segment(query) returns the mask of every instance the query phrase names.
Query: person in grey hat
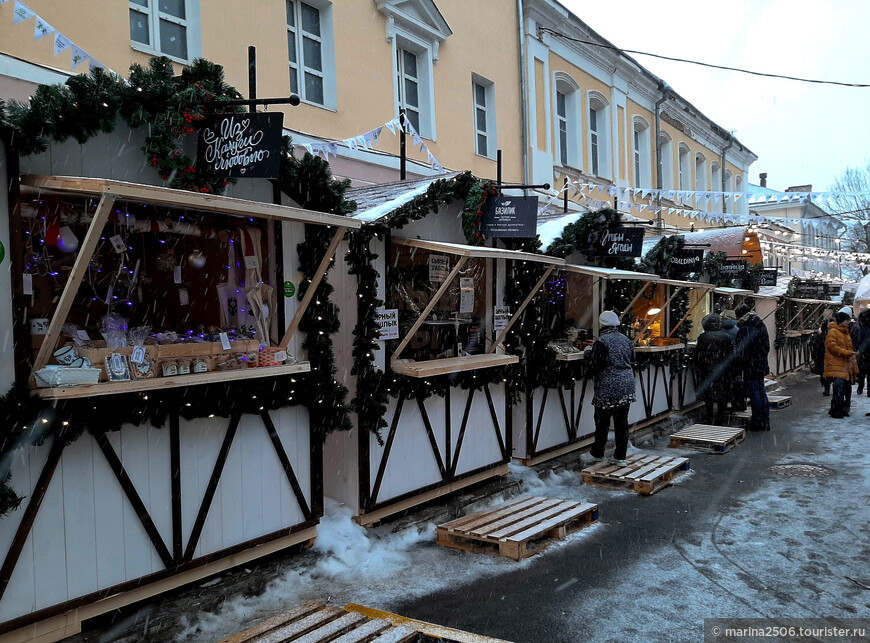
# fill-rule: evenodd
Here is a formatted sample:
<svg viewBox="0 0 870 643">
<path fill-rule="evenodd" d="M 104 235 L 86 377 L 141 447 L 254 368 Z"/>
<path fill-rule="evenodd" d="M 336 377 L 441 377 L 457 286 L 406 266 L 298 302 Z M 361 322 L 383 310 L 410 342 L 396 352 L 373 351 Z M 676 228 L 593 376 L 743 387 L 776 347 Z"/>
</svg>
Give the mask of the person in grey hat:
<svg viewBox="0 0 870 643">
<path fill-rule="evenodd" d="M 592 404 L 594 408 L 595 430 L 595 440 L 589 454 L 595 459 L 603 459 L 611 417 L 614 425 L 615 443 L 612 459 L 616 464 L 625 464 L 629 433 L 628 416 L 631 403 L 635 401 L 635 379 L 632 365 L 635 359 L 634 349 L 631 341 L 619 331 L 620 320 L 614 311 L 604 311 L 599 318 L 600 331 L 598 339 L 586 353 L 587 376 L 594 375 L 594 393 Z"/>
</svg>

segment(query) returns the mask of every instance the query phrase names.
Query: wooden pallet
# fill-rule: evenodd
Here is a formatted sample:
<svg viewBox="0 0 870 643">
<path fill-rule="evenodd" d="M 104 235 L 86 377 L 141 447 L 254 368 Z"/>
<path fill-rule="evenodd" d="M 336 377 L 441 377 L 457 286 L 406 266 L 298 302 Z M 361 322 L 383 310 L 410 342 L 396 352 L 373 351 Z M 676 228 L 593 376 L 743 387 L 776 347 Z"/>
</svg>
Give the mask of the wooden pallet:
<svg viewBox="0 0 870 643">
<path fill-rule="evenodd" d="M 599 462 L 581 470 L 581 478 L 583 483 L 605 486 L 630 487 L 639 494 L 646 495 L 651 495 L 673 483 L 674 478 L 682 472 L 690 469 L 690 464 L 688 458 L 655 455 L 634 454 L 627 456 L 625 465 L 612 464 L 606 461 Z"/>
<path fill-rule="evenodd" d="M 729 451 L 744 440 L 746 434 L 745 429 L 741 428 L 699 424 L 695 424 L 671 435 L 669 446 L 674 447 L 686 446 L 721 454 Z"/>
<path fill-rule="evenodd" d="M 333 606 L 327 606 L 315 601 L 310 601 L 241 632 L 224 639 L 220 643 L 369 643 L 409 643 L 418 641 L 420 637 L 416 629 L 408 625 L 396 626 L 383 619 L 371 619 L 364 615 Z"/>
<path fill-rule="evenodd" d="M 791 405 L 792 401 L 791 396 L 779 396 L 769 395 L 768 399 L 771 409 L 783 409 Z"/>
<path fill-rule="evenodd" d="M 538 497 L 522 496 L 492 510 L 474 513 L 438 526 L 436 531 L 438 544 L 463 550 L 497 554 L 519 561 L 541 550 L 554 541 L 597 521 L 599 512 L 596 504 Z"/>
</svg>

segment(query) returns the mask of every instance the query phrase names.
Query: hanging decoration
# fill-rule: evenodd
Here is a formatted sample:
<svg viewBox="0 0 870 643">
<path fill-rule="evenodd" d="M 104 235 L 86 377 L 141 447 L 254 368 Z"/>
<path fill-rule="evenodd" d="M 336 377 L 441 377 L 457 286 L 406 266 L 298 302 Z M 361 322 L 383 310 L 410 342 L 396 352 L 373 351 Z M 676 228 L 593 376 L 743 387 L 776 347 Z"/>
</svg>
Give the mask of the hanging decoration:
<svg viewBox="0 0 870 643">
<path fill-rule="evenodd" d="M 487 199 L 498 195 L 498 191 L 493 183 L 489 181 L 477 181 L 470 189 L 464 203 L 462 214 L 462 229 L 468 244 L 476 246 L 484 245 L 487 237 L 480 229 L 484 205 Z"/>
</svg>

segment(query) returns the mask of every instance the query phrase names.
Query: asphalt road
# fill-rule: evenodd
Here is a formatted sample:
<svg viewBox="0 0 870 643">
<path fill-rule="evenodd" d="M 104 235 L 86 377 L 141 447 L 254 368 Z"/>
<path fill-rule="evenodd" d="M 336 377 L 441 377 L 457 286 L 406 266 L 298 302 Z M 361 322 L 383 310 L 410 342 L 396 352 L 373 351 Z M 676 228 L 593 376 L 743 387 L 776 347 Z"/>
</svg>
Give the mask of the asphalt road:
<svg viewBox="0 0 870 643">
<path fill-rule="evenodd" d="M 601 525 L 585 536 L 537 557 L 534 563 L 393 605 L 399 614 L 518 642 L 605 641 L 703 641 L 705 618 L 743 618 L 870 617 L 870 417 L 870 398 L 854 398 L 852 417 L 837 421 L 827 416 L 828 398 L 823 398 L 816 378 L 789 389 L 793 405 L 772 413 L 772 432 L 748 434 L 746 441 L 724 456 L 689 451 L 693 472 L 687 479 L 650 497 L 586 486 L 578 487 L 577 496 L 601 504 Z M 820 466 L 820 477 L 778 475 L 771 467 L 797 464 Z M 475 555 L 451 550 L 457 558 Z M 663 447 L 666 438 L 658 438 L 655 447 Z"/>
</svg>

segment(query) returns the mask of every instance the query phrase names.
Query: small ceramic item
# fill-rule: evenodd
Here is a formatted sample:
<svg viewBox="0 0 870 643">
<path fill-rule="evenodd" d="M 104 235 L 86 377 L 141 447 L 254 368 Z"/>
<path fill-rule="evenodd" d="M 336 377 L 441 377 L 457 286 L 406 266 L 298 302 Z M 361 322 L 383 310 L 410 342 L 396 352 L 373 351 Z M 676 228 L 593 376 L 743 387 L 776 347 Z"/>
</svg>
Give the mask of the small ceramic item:
<svg viewBox="0 0 870 643">
<path fill-rule="evenodd" d="M 162 375 L 165 377 L 169 377 L 178 375 L 178 369 L 177 364 L 175 360 L 167 360 L 161 363 Z"/>
<path fill-rule="evenodd" d="M 206 358 L 201 356 L 194 357 L 193 365 L 193 369 L 192 369 L 194 373 L 203 373 L 208 372 L 208 362 Z"/>
<path fill-rule="evenodd" d="M 191 373 L 191 360 L 187 359 L 178 359 L 177 362 L 177 371 L 178 375 L 183 375 Z"/>
<path fill-rule="evenodd" d="M 156 376 L 155 362 L 152 358 L 146 355 L 141 362 L 131 362 L 131 372 L 135 380 L 136 379 L 149 379 Z"/>
<path fill-rule="evenodd" d="M 30 318 L 30 329 L 31 335 L 46 335 L 48 330 L 49 324 L 49 319 L 44 317 L 37 318 Z"/>
<path fill-rule="evenodd" d="M 60 364 L 67 365 L 72 365 L 74 361 L 78 359 L 79 357 L 77 352 L 73 346 L 65 346 L 54 352 L 54 356 Z"/>
</svg>

